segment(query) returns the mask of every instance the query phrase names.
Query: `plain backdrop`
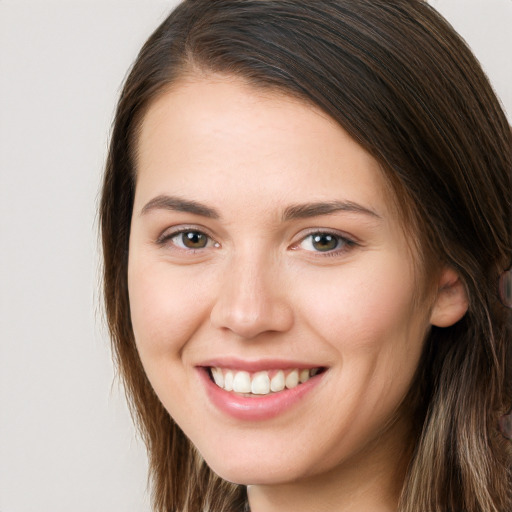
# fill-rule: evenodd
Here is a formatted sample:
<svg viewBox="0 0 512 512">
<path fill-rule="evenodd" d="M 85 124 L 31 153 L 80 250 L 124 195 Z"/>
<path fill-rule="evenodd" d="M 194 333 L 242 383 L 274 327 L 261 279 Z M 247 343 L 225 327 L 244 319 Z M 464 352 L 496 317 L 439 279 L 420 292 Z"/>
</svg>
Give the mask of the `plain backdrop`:
<svg viewBox="0 0 512 512">
<path fill-rule="evenodd" d="M 150 508 L 146 485 L 146 461 L 144 449 L 133 428 L 120 386 L 116 383 L 99 300 L 99 260 L 97 244 L 97 208 L 99 185 L 114 108 L 120 85 L 141 44 L 177 2 L 158 0 L 43 0 L 0 0 L 0 467 L 0 512 L 148 512 Z M 511 119 L 512 110 L 512 0 L 431 0 L 470 44 L 486 70 Z"/>
</svg>

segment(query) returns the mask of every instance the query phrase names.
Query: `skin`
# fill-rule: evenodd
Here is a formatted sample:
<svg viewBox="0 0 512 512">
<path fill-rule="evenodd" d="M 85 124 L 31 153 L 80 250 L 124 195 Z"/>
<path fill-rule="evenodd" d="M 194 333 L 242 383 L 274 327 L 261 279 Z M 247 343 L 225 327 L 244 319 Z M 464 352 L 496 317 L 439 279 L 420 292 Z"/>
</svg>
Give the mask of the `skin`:
<svg viewBox="0 0 512 512">
<path fill-rule="evenodd" d="M 221 76 L 205 76 L 180 80 L 152 104 L 143 120 L 138 146 L 136 191 L 130 238 L 128 278 L 133 328 L 142 363 L 160 400 L 216 473 L 228 480 L 248 485 L 252 512 L 295 511 L 395 511 L 407 457 L 410 417 L 401 405 L 409 389 L 430 326 L 454 324 L 465 312 L 465 299 L 456 275 L 448 269 L 440 273 L 437 295 L 420 304 L 416 301 L 418 281 L 413 258 L 400 222 L 385 193 L 387 189 L 377 161 L 351 139 L 343 129 L 316 108 L 281 94 L 257 90 L 237 79 Z M 318 385 L 297 404 L 271 419 L 255 422 L 241 421 L 218 410 L 207 396 L 197 368 L 205 360 L 228 356 L 251 361 L 269 358 L 302 361 L 327 368 Z M 345 201 L 360 207 L 302 218 L 283 219 L 284 212 L 295 204 Z M 146 204 L 163 195 L 194 201 L 215 210 L 218 218 Z M 209 240 L 204 248 L 190 250 L 175 232 L 181 229 L 205 233 Z M 322 253 L 312 242 L 310 234 L 328 231 L 338 237 L 336 249 Z"/>
</svg>

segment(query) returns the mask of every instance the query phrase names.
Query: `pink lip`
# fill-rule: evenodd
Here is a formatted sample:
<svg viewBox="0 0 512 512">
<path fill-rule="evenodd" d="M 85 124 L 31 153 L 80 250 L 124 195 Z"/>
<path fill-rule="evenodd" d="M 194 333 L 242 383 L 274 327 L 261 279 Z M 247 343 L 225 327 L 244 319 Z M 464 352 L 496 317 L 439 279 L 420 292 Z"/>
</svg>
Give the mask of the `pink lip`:
<svg viewBox="0 0 512 512">
<path fill-rule="evenodd" d="M 321 367 L 321 365 L 306 364 L 302 362 L 295 362 L 287 360 L 270 359 L 250 361 L 236 358 L 223 358 L 221 359 L 212 359 L 202 362 L 196 366 L 200 367 L 218 367 L 226 369 L 232 369 L 240 371 L 246 371 L 251 373 L 260 371 L 271 370 L 313 369 Z"/>
<path fill-rule="evenodd" d="M 314 390 L 325 374 L 321 373 L 294 388 L 271 394 L 254 397 L 244 397 L 233 392 L 229 392 L 219 387 L 211 380 L 206 367 L 198 367 L 199 375 L 206 389 L 206 393 L 214 406 L 222 412 L 236 419 L 246 421 L 261 421 L 268 420 L 282 414 L 305 399 L 307 394 Z M 250 364 L 242 368 L 238 365 L 233 366 L 240 370 L 255 371 L 272 368 L 266 360 L 266 366 L 256 368 Z M 309 366 L 300 365 L 298 366 L 304 368 Z M 224 361 L 222 367 L 226 367 Z M 280 366 L 281 369 L 286 369 Z"/>
</svg>

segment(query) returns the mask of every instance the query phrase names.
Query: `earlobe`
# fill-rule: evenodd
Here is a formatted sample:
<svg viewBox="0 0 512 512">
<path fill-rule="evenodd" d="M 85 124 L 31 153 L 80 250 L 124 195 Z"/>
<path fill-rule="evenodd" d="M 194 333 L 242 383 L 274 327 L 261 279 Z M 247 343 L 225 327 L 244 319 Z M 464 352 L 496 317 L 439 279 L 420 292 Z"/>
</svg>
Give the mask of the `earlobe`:
<svg viewBox="0 0 512 512">
<path fill-rule="evenodd" d="M 468 299 L 466 290 L 464 285 L 457 274 L 453 269 L 447 267 L 442 270 L 439 280 L 439 284 L 430 319 L 431 324 L 438 327 L 448 327 L 459 321 L 465 314 L 468 308 Z"/>
</svg>

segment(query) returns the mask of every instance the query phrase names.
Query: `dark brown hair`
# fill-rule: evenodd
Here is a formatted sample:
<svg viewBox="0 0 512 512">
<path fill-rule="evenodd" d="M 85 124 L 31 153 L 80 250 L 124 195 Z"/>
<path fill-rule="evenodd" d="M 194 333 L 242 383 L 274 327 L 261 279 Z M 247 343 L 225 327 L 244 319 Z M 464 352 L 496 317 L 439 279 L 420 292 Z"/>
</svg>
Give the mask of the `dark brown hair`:
<svg viewBox="0 0 512 512">
<path fill-rule="evenodd" d="M 159 512 L 241 511 L 246 499 L 245 488 L 224 482 L 211 472 L 159 402 L 146 377 L 136 350 L 131 324 L 127 279 L 128 243 L 136 177 L 134 162 L 138 130 L 145 112 L 156 96 L 187 73 L 219 73 L 237 76 L 256 87 L 268 88 L 304 99 L 326 112 L 381 164 L 406 225 L 411 227 L 421 251 L 423 270 L 443 264 L 454 268 L 465 284 L 470 306 L 464 318 L 452 327 L 431 329 L 410 397 L 416 424 L 414 448 L 403 487 L 400 512 L 504 512 L 512 509 L 511 445 L 498 431 L 499 418 L 512 406 L 511 311 L 500 304 L 496 293 L 499 275 L 512 262 L 512 139 L 507 120 L 481 68 L 464 42 L 435 10 L 421 0 L 329 0 L 310 2 L 287 0 L 185 0 L 171 14 L 145 43 L 126 81 L 117 109 L 105 174 L 100 213 L 103 242 L 105 305 L 116 359 L 136 419 L 148 448 L 155 509 Z"/>
</svg>

